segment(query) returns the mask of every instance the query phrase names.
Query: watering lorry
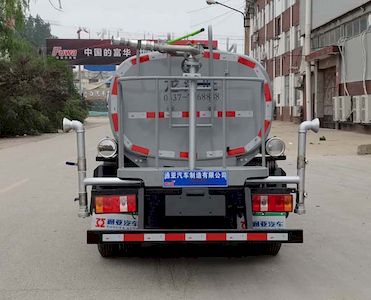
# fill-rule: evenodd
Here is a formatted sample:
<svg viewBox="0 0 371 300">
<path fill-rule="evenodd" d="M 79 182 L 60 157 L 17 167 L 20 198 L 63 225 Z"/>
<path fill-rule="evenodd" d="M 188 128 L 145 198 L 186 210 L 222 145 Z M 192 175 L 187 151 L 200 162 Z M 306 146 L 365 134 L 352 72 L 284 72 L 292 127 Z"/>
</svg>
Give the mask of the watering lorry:
<svg viewBox="0 0 371 300">
<path fill-rule="evenodd" d="M 306 135 L 308 130 L 319 132 L 319 119 L 303 122 L 299 127 L 297 175 L 287 176 L 284 170 L 278 166 L 278 162 L 285 159 L 285 144 L 280 138 L 269 135 L 272 122 L 274 105 L 270 80 L 262 65 L 251 57 L 212 48 L 212 34 L 210 29 L 208 48 L 203 45 L 180 45 L 147 41 L 112 40 L 116 44 L 124 44 L 148 52 L 138 54 L 124 61 L 118 68 L 112 81 L 108 106 L 112 137 L 102 139 L 98 144 L 98 166 L 91 178 L 86 175 L 85 130 L 82 123 L 65 119 L 63 123 L 64 131 L 74 130 L 77 134 L 77 152 L 79 217 L 92 217 L 91 229 L 87 233 L 87 243 L 98 245 L 98 250 L 103 257 L 113 257 L 122 248 L 149 243 L 163 244 L 200 243 L 243 243 L 256 246 L 263 254 L 276 255 L 279 251 L 282 243 L 303 243 L 303 230 L 286 228 L 286 220 L 290 213 L 305 214 L 305 197 Z M 87 186 L 92 186 L 89 201 Z"/>
</svg>

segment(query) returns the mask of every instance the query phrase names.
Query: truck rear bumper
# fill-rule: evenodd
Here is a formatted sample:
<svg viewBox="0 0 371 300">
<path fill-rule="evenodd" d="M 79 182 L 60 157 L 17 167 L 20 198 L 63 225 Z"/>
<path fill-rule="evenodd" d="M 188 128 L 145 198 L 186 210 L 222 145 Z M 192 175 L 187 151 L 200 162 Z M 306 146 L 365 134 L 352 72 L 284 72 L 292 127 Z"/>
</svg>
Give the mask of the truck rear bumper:
<svg viewBox="0 0 371 300">
<path fill-rule="evenodd" d="M 232 242 L 269 242 L 292 243 L 303 243 L 303 230 L 271 230 L 267 231 L 261 230 L 228 231 L 218 230 L 149 230 L 127 231 L 115 231 L 89 230 L 87 233 L 87 243 L 90 244 L 113 243 L 166 243 L 180 243 L 221 242 Z"/>
</svg>

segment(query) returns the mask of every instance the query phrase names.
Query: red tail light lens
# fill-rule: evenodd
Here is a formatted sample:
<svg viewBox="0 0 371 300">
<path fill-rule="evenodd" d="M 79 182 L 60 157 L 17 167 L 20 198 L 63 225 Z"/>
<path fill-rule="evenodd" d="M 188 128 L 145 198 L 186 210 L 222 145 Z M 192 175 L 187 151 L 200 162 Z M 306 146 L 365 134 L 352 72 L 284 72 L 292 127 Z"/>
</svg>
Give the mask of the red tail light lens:
<svg viewBox="0 0 371 300">
<path fill-rule="evenodd" d="M 292 212 L 293 210 L 293 195 L 287 194 L 272 194 L 270 195 L 253 195 L 252 200 L 252 204 L 253 212 Z"/>
<path fill-rule="evenodd" d="M 95 197 L 95 211 L 97 214 L 104 213 L 126 213 L 124 212 L 130 213 L 137 212 L 137 208 L 136 195 L 100 195 Z"/>
</svg>

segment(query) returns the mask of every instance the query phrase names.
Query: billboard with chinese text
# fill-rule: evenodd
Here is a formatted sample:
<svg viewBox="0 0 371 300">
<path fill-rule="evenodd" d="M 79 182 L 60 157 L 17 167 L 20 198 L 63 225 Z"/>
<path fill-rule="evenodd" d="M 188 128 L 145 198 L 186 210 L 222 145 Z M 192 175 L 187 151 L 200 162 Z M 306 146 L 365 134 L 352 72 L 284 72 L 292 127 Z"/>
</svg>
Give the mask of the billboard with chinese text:
<svg viewBox="0 0 371 300">
<path fill-rule="evenodd" d="M 126 59 L 136 54 L 136 49 L 131 47 L 111 45 L 111 40 L 87 39 L 47 39 L 46 43 L 47 47 L 47 54 L 61 60 L 66 61 L 73 65 L 97 65 L 120 64 Z"/>
<path fill-rule="evenodd" d="M 59 60 L 67 61 L 72 65 L 116 65 L 120 64 L 129 57 L 136 55 L 137 51 L 136 49 L 132 47 L 112 45 L 110 40 L 88 39 L 46 39 L 47 51 L 47 55 L 53 56 Z M 194 44 L 202 44 L 207 48 L 208 40 L 184 40 L 175 43 L 179 45 Z M 213 41 L 213 48 L 217 49 L 218 41 Z"/>
</svg>

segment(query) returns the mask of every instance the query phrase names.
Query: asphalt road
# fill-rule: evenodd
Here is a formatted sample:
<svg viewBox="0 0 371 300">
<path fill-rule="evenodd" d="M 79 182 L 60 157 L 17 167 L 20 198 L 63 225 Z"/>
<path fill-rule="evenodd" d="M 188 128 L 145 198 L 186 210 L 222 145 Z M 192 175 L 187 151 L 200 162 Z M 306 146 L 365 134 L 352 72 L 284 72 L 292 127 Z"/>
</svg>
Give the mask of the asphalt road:
<svg viewBox="0 0 371 300">
<path fill-rule="evenodd" d="M 77 218 L 77 203 L 72 202 L 77 193 L 76 172 L 74 168 L 65 166 L 64 161 L 75 159 L 75 133 L 61 134 L 14 140 L 0 141 L 0 299 L 328 299 L 371 299 L 371 157 L 360 157 L 353 154 L 354 144 L 351 148 L 346 136 L 358 137 L 360 142 L 370 141 L 370 136 L 326 131 L 327 141 L 319 145 L 317 137 L 311 134 L 309 147 L 308 188 L 310 198 L 307 202 L 307 214 L 303 216 L 292 216 L 288 221 L 290 228 L 304 228 L 304 244 L 284 245 L 277 257 L 197 257 L 197 252 L 168 258 L 159 256 L 141 257 L 106 259 L 101 258 L 95 245 L 86 245 L 86 232 L 90 221 Z M 87 131 L 88 166 L 91 171 L 95 165 L 94 158 L 96 144 L 100 138 L 111 133 L 106 122 L 95 122 Z M 295 126 L 278 124 L 273 131 L 287 136 L 290 159 L 282 165 L 293 175 L 295 166 Z"/>
</svg>

